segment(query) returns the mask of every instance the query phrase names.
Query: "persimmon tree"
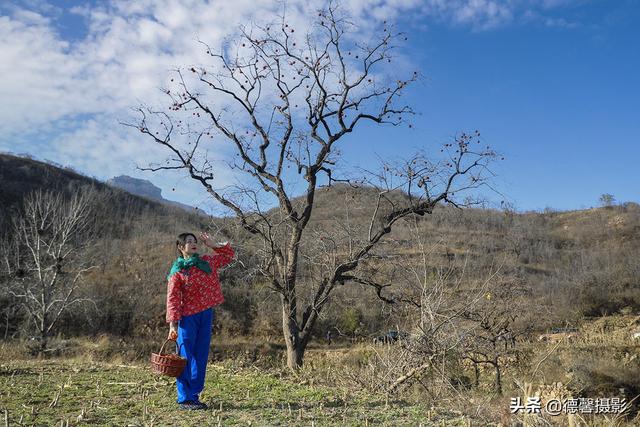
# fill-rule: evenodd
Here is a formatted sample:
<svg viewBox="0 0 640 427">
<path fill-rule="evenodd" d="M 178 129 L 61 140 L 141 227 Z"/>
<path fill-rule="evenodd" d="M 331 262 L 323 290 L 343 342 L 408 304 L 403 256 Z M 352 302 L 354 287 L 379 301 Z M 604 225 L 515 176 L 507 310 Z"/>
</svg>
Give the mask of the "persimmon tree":
<svg viewBox="0 0 640 427">
<path fill-rule="evenodd" d="M 395 73 L 395 52 L 408 37 L 386 22 L 380 24 L 375 36 L 359 42 L 357 28 L 331 2 L 326 9 L 317 12 L 314 24 L 304 33 L 290 24 L 283 14 L 270 24 L 241 27 L 237 36 L 217 50 L 200 41 L 209 59 L 206 64 L 176 69 L 164 91 L 169 100 L 165 108 L 137 107 L 137 119 L 124 124 L 135 128 L 170 154 L 165 163 L 149 165 L 140 169 L 152 171 L 180 170 L 198 182 L 209 195 L 232 213 L 240 225 L 260 242 L 258 272 L 280 298 L 282 311 L 282 328 L 287 350 L 287 364 L 293 369 L 300 367 L 316 321 L 337 286 L 355 283 L 375 287 L 382 298 L 384 287 L 357 275 L 358 266 L 370 257 L 372 251 L 392 230 L 395 223 L 404 216 L 429 214 L 437 204 L 447 202 L 461 207 L 460 195 L 487 182 L 487 164 L 496 154 L 479 145 L 479 134 L 462 135 L 442 148 L 449 156 L 439 161 L 431 160 L 423 151 L 403 161 L 381 165 L 379 171 L 358 174 L 343 167 L 341 150 L 348 149 L 345 136 L 356 133 L 365 123 L 376 125 L 409 126 L 415 111 L 400 101 L 407 88 L 420 77 L 417 71 L 409 71 L 399 78 Z M 302 279 L 301 262 L 313 256 L 317 242 L 305 243 L 311 237 L 308 226 L 313 214 L 318 188 L 338 182 L 367 186 L 377 192 L 371 204 L 371 221 L 363 227 L 363 234 L 345 250 L 323 252 L 333 254 L 320 262 L 313 276 Z M 216 160 L 209 157 L 211 152 L 221 153 Z"/>
</svg>

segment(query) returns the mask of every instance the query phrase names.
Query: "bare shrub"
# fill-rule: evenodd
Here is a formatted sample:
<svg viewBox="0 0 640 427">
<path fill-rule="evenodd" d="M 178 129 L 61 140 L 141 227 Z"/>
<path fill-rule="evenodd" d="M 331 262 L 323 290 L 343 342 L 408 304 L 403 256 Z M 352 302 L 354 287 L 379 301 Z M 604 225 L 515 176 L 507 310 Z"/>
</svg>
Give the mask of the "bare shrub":
<svg viewBox="0 0 640 427">
<path fill-rule="evenodd" d="M 92 226 L 94 213 L 92 204 L 95 200 L 95 189 L 88 187 L 84 187 L 76 191 L 70 199 L 66 199 L 58 192 L 35 191 L 25 197 L 21 215 L 13 217 L 12 233 L 8 238 L 2 252 L 4 275 L 9 278 L 4 281 L 4 293 L 8 294 L 17 301 L 25 316 L 24 335 L 36 332 L 37 350 L 40 354 L 46 350 L 48 340 L 61 315 L 83 304 L 94 303 L 92 299 L 79 297 L 78 291 L 87 272 L 94 267 L 85 256 L 94 236 Z"/>
</svg>

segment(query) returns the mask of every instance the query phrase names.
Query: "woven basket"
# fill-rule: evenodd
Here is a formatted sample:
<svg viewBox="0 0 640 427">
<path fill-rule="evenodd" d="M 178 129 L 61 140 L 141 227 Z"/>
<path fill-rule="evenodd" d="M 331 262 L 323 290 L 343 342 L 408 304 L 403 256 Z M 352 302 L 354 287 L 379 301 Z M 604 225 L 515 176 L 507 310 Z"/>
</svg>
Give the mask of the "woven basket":
<svg viewBox="0 0 640 427">
<path fill-rule="evenodd" d="M 151 353 L 151 368 L 154 373 L 174 377 L 179 377 L 188 363 L 186 359 L 178 355 L 178 348 L 176 342 L 176 354 L 171 353 L 167 354 L 163 353 L 164 348 L 167 342 L 172 341 L 167 339 L 162 346 L 159 353 Z"/>
</svg>

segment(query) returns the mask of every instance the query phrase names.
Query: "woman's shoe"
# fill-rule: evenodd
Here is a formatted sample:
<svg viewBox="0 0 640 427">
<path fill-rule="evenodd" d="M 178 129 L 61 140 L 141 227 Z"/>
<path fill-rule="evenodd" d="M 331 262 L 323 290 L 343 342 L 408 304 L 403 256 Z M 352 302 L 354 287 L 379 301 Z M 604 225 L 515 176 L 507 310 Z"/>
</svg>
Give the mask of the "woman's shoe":
<svg viewBox="0 0 640 427">
<path fill-rule="evenodd" d="M 208 405 L 202 402 L 198 401 L 195 402 L 195 404 L 199 406 L 199 408 L 197 409 L 205 410 L 209 409 Z"/>
<path fill-rule="evenodd" d="M 186 401 L 181 403 L 180 402 L 179 406 L 181 410 L 197 410 L 202 409 L 200 403 L 201 402 L 190 401 Z"/>
</svg>

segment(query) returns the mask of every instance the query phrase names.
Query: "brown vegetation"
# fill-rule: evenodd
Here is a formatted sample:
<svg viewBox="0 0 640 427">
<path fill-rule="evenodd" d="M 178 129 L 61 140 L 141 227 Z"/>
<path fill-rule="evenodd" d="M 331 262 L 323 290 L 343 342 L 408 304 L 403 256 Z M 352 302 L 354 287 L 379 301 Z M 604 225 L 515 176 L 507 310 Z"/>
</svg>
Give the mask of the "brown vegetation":
<svg viewBox="0 0 640 427">
<path fill-rule="evenodd" d="M 488 398 L 507 406 L 509 397 L 524 393 L 525 383 L 561 389 L 575 397 L 619 396 L 621 388 L 629 399 L 640 393 L 638 343 L 632 336 L 640 326 L 637 313 L 640 308 L 638 251 L 639 247 L 640 206 L 630 203 L 607 209 L 547 213 L 437 208 L 429 218 L 400 222 L 388 239 L 374 252 L 375 258 L 363 267 L 375 278 L 391 274 L 393 286 L 382 288 L 381 295 L 392 302 L 384 302 L 364 284 L 337 288 L 337 298 L 323 311 L 313 332 L 321 342 L 328 329 L 334 330 L 332 350 L 311 346 L 308 372 L 339 383 L 380 385 L 380 378 L 372 376 L 393 361 L 414 361 L 387 371 L 387 385 L 392 385 L 426 359 L 400 357 L 411 349 L 397 345 L 371 346 L 372 338 L 391 328 L 415 333 L 416 305 L 423 290 L 408 272 L 421 266 L 427 268 L 426 284 L 433 293 L 437 277 L 444 278 L 449 290 L 462 277 L 466 285 L 499 270 L 490 287 L 506 287 L 519 295 L 515 300 L 519 316 L 510 326 L 508 340 L 502 330 L 508 324 L 486 322 L 509 315 L 499 311 L 501 295 L 483 288 L 482 301 L 462 321 L 485 323 L 488 329 L 474 328 L 473 340 L 439 360 L 439 371 L 425 369 L 394 388 L 394 393 L 426 399 L 451 399 L 470 412 Z M 102 214 L 96 218 L 96 239 L 85 258 L 98 267 L 88 273 L 77 297 L 93 299 L 96 303 L 63 314 L 53 328 L 49 355 L 95 353 L 103 358 L 144 359 L 166 335 L 165 311 L 166 271 L 173 257 L 173 240 L 178 232 L 208 228 L 229 234 L 238 248 L 239 261 L 221 273 L 226 302 L 217 311 L 213 358 L 228 358 L 272 366 L 281 363 L 285 348 L 279 338 L 281 320 L 273 313 L 279 302 L 257 276 L 246 276 L 255 261 L 250 237 L 233 227 L 228 217 L 203 221 L 203 217 L 161 206 L 95 183 Z M 346 212 L 354 225 L 364 221 L 368 189 L 339 186 L 319 190 L 310 228 L 325 237 L 344 221 Z M 34 335 L 22 306 L 5 290 L 14 277 L 3 266 L 0 302 L 0 336 L 4 337 L 3 351 L 32 345 L 37 353 L 39 343 L 27 340 Z M 474 366 L 471 350 L 498 357 L 503 398 L 489 396 L 498 389 L 496 364 L 481 363 Z M 553 332 L 553 328 L 578 328 L 571 341 L 537 342 L 539 335 Z M 36 162 L 12 158 L 19 168 Z M 418 234 L 425 244 L 422 249 L 415 242 Z M 4 207 L 18 213 L 20 204 Z M 37 168 L 56 169 L 49 165 L 37 164 Z"/>
</svg>

